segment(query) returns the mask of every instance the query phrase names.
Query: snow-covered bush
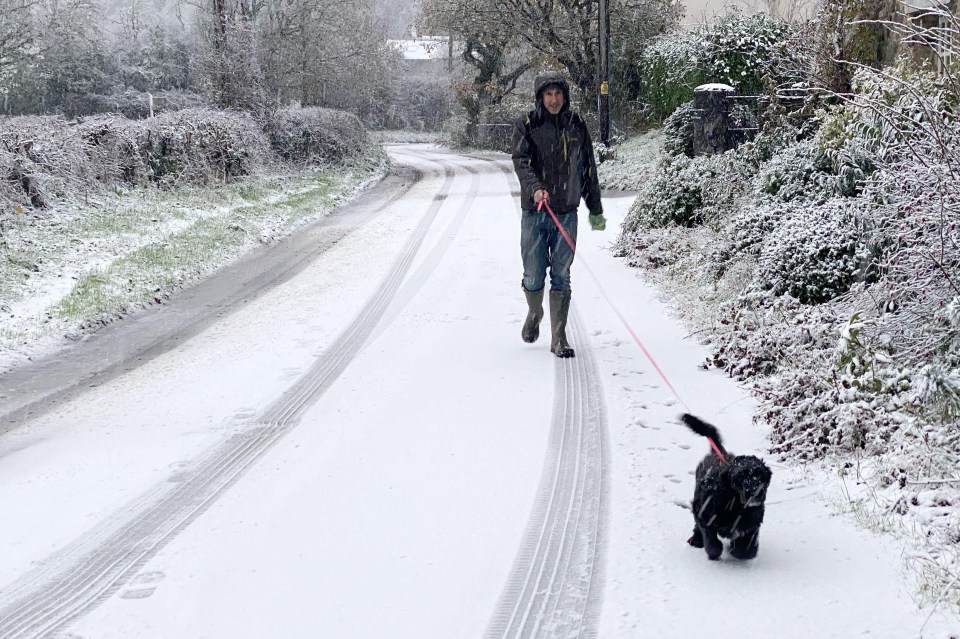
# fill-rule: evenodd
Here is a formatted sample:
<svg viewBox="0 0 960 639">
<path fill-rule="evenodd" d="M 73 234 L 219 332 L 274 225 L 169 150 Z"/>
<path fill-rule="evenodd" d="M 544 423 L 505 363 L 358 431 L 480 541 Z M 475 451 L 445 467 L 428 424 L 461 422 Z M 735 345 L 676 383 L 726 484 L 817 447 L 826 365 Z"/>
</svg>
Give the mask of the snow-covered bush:
<svg viewBox="0 0 960 639">
<path fill-rule="evenodd" d="M 692 160 L 684 156 L 668 156 L 659 165 L 657 171 L 640 191 L 625 220 L 623 229 L 626 234 L 642 227 L 660 227 L 672 224 L 683 226 L 692 226 L 703 222 L 702 208 L 704 203 L 703 180 L 714 177 L 701 161 Z"/>
<path fill-rule="evenodd" d="M 712 22 L 703 24 L 693 31 L 674 31 L 654 38 L 645 50 L 639 69 L 642 98 L 652 120 L 660 121 L 693 97 L 692 91 L 697 85 L 708 82 L 722 82 L 735 88 L 742 95 L 757 94 L 765 90 L 764 78 L 769 77 L 775 85 L 782 86 L 804 80 L 810 65 L 808 47 L 803 46 L 804 32 L 795 24 L 771 18 L 763 14 L 747 15 L 733 8 Z"/>
<path fill-rule="evenodd" d="M 166 113 L 144 122 L 149 133 L 138 148 L 150 173 L 150 180 L 159 185 L 206 184 L 230 180 L 253 173 L 264 166 L 270 159 L 269 142 L 256 121 L 247 113 L 201 109 L 189 109 L 182 111 Z"/>
<path fill-rule="evenodd" d="M 719 155 L 694 157 L 666 154 L 657 165 L 654 172 L 642 187 L 624 222 L 623 232 L 628 234 L 639 228 L 664 226 L 672 224 L 689 227 L 718 220 L 742 205 L 739 201 L 747 191 L 756 170 L 753 148 L 747 149 L 741 148 Z"/>
<path fill-rule="evenodd" d="M 809 350 L 821 345 L 830 348 L 836 340 L 833 334 L 824 335 L 835 322 L 829 316 L 825 316 L 815 307 L 804 306 L 795 298 L 779 296 L 768 290 L 760 290 L 750 282 L 735 298 L 722 300 L 716 310 L 716 328 L 708 339 L 712 350 L 707 365 L 721 368 L 736 379 L 751 380 L 776 373 L 781 370 L 785 362 L 794 358 L 793 349 L 802 344 Z M 806 321 L 811 315 L 823 318 L 811 334 Z"/>
<path fill-rule="evenodd" d="M 144 154 L 141 150 L 149 145 L 150 129 L 143 122 L 110 115 L 102 115 L 83 119 L 76 126 L 77 132 L 85 142 L 88 156 L 91 158 L 98 180 L 105 185 L 111 186 L 123 184 L 134 186 L 148 184 L 150 180 L 150 171 Z"/>
<path fill-rule="evenodd" d="M 833 199 L 816 208 L 803 204 L 784 206 L 774 229 L 765 238 L 759 255 L 759 272 L 762 284 L 778 294 L 788 294 L 807 304 L 818 304 L 832 299 L 848 291 L 854 282 L 866 280 L 875 270 L 876 258 L 874 250 L 856 206 L 848 200 Z"/>
<path fill-rule="evenodd" d="M 839 149 L 829 152 L 819 147 L 815 140 L 808 140 L 787 147 L 772 157 L 763 167 L 758 176 L 760 191 L 774 199 L 786 202 L 801 200 L 821 203 L 833 197 L 849 197 L 855 195 L 861 188 L 866 177 L 873 169 L 872 161 L 862 153 L 854 153 L 846 149 Z"/>
<path fill-rule="evenodd" d="M 924 160 L 917 152 L 921 147 L 933 152 L 938 158 L 952 141 L 950 131 L 960 120 L 960 96 L 953 78 L 901 65 L 880 73 L 865 69 L 860 70 L 853 78 L 856 94 L 829 114 L 816 136 L 816 145 L 835 166 L 860 166 L 869 172 L 879 164 L 895 163 L 904 159 Z M 937 148 L 929 148 L 933 141 Z"/>
<path fill-rule="evenodd" d="M 347 164 L 361 155 L 367 150 L 369 142 L 366 130 L 360 120 L 355 115 L 340 111 L 315 107 L 297 108 L 281 109 L 268 118 L 265 127 L 271 146 L 282 159 L 300 166 L 319 164 Z"/>
<path fill-rule="evenodd" d="M 764 90 L 764 76 L 770 75 L 777 85 L 796 82 L 805 78 L 810 61 L 807 47 L 797 46 L 803 41 L 804 33 L 796 24 L 772 18 L 762 13 L 747 15 L 733 8 L 724 14 L 719 19 L 700 28 L 701 38 L 705 46 L 700 58 L 708 81 L 729 84 L 742 94 L 755 94 Z"/>
<path fill-rule="evenodd" d="M 3 197 L 8 205 L 32 208 L 41 208 L 77 189 L 85 191 L 95 187 L 95 170 L 87 154 L 87 145 L 74 127 L 60 116 L 21 116 L 0 118 L 0 146 L 9 154 L 0 159 L 3 163 Z"/>
<path fill-rule="evenodd" d="M 666 152 L 675 155 L 685 155 L 689 157 L 694 157 L 694 126 L 695 112 L 694 103 L 690 101 L 681 105 L 663 121 L 664 143 L 663 147 Z"/>
<path fill-rule="evenodd" d="M 640 93 L 648 119 L 653 122 L 660 122 L 674 112 L 679 106 L 693 100 L 693 88 L 705 82 L 704 70 L 698 66 L 700 41 L 697 32 L 678 30 L 653 38 L 642 54 L 641 64 L 638 66 Z"/>
<path fill-rule="evenodd" d="M 709 261 L 714 267 L 713 272 L 715 277 L 720 277 L 725 271 L 729 262 L 745 256 L 758 260 L 765 238 L 777 228 L 777 224 L 784 214 L 783 205 L 767 204 L 755 208 L 748 208 L 734 215 L 720 232 L 717 245 L 709 254 Z"/>
</svg>

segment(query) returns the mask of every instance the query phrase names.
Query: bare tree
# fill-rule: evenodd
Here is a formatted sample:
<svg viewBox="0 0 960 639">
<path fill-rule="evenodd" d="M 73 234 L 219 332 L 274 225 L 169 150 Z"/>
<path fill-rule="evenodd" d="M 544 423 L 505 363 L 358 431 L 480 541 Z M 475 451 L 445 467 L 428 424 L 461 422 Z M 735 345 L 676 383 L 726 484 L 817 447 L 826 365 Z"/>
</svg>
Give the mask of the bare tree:
<svg viewBox="0 0 960 639">
<path fill-rule="evenodd" d="M 509 52 L 517 52 L 523 55 L 527 64 L 545 61 L 566 71 L 582 96 L 584 106 L 590 110 L 596 107 L 598 60 L 598 0 L 568 0 L 564 2 L 543 0 L 424 0 L 422 11 L 431 18 L 427 23 L 458 35 L 465 44 L 467 62 L 477 67 L 480 78 L 494 75 L 502 81 L 514 81 L 513 70 L 520 69 L 519 65 L 509 69 L 502 64 Z M 611 0 L 611 19 L 616 33 L 614 48 L 621 54 L 617 59 L 623 63 L 636 59 L 637 44 L 675 23 L 680 11 L 680 7 L 670 0 Z"/>
<path fill-rule="evenodd" d="M 425 0 L 420 6 L 419 27 L 426 32 L 447 34 L 457 42 L 462 50 L 462 59 L 473 74 L 473 78 L 455 85 L 457 96 L 467 115 L 467 138 L 472 141 L 476 139 L 479 122 L 485 109 L 498 104 L 515 90 L 518 81 L 533 64 L 528 50 L 516 29 L 500 17 L 496 0 Z"/>
<path fill-rule="evenodd" d="M 271 0 L 265 3 L 258 18 L 260 48 L 263 53 L 262 62 L 270 92 L 281 104 L 296 101 L 305 105 L 337 106 L 363 111 L 371 100 L 387 100 L 399 54 L 388 47 L 385 27 L 373 0 Z"/>
<path fill-rule="evenodd" d="M 17 63 L 27 56 L 35 53 L 38 25 L 35 14 L 35 9 L 41 0 L 0 0 L 0 73 L 5 68 Z"/>
</svg>

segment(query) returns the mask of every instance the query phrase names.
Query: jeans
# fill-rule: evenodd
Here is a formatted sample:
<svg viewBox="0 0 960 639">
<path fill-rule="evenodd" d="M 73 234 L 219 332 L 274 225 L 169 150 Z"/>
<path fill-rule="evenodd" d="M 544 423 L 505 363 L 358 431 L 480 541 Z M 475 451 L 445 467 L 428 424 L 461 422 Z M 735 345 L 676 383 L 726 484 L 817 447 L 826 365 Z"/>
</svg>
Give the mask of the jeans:
<svg viewBox="0 0 960 639">
<path fill-rule="evenodd" d="M 570 268 L 574 259 L 574 250 L 559 231 L 551 215 L 545 209 L 541 211 L 523 211 L 521 221 L 521 252 L 524 272 L 522 283 L 524 289 L 531 292 L 544 289 L 547 269 L 549 268 L 551 289 L 558 291 L 570 291 Z M 575 245 L 577 236 L 577 211 L 556 214 L 558 219 Z"/>
</svg>

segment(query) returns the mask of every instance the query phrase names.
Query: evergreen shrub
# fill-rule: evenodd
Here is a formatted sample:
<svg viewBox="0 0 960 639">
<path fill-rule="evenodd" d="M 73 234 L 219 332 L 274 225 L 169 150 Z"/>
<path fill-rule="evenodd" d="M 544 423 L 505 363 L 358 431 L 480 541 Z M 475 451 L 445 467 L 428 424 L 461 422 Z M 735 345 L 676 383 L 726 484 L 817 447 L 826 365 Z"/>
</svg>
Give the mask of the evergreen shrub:
<svg viewBox="0 0 960 639">
<path fill-rule="evenodd" d="M 642 101 L 649 120 L 658 123 L 675 111 L 678 107 L 693 98 L 693 89 L 702 83 L 719 82 L 730 85 L 741 95 L 761 94 L 765 87 L 765 78 L 769 78 L 775 86 L 789 85 L 805 80 L 810 64 L 808 47 L 800 46 L 805 36 L 802 27 L 759 14 L 748 16 L 737 10 L 729 10 L 712 23 L 706 23 L 692 31 L 677 30 L 655 37 L 643 52 L 638 69 Z"/>
<path fill-rule="evenodd" d="M 857 204 L 847 199 L 833 199 L 815 208 L 803 203 L 785 205 L 774 229 L 766 235 L 759 257 L 759 276 L 764 286 L 773 290 L 775 294 L 789 294 L 805 304 L 819 304 L 831 300 L 848 291 L 853 283 L 870 279 L 876 268 L 876 255 L 863 221 L 856 212 Z"/>
<path fill-rule="evenodd" d="M 694 154 L 694 117 L 695 113 L 694 104 L 690 101 L 681 105 L 663 121 L 662 127 L 664 134 L 663 151 L 675 155 L 685 155 L 692 158 Z"/>
</svg>

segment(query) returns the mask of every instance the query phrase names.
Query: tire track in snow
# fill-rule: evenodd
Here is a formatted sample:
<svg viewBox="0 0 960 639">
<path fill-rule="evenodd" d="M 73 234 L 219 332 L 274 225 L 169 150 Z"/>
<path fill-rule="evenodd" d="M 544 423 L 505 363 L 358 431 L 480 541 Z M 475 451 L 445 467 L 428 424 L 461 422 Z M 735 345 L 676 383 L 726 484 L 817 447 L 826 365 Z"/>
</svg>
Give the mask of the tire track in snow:
<svg viewBox="0 0 960 639">
<path fill-rule="evenodd" d="M 604 571 L 608 496 L 607 431 L 602 386 L 595 357 L 587 339 L 584 325 L 574 305 L 571 309 L 567 334 L 578 355 L 571 359 L 558 359 L 555 365 L 555 395 L 550 440 L 537 497 L 512 570 L 485 634 L 485 639 L 525 639 L 594 638 L 598 631 Z M 510 186 L 514 187 L 512 165 L 494 159 Z"/>
<path fill-rule="evenodd" d="M 456 172 L 448 162 L 435 160 L 442 167 L 445 178 L 431 206 L 405 244 L 385 278 L 358 315 L 306 375 L 266 409 L 257 421 L 198 458 L 189 468 L 178 475 L 180 485 L 170 490 L 169 483 L 159 486 L 80 539 L 48 558 L 39 568 L 0 592 L 0 638 L 9 639 L 50 636 L 62 630 L 67 624 L 113 594 L 152 557 L 201 514 L 261 456 L 297 425 L 304 411 L 321 396 L 360 351 L 384 315 L 452 187 Z M 458 216 L 465 216 L 473 201 L 468 198 L 461 207 Z M 424 273 L 418 284 L 425 282 L 430 273 Z"/>
<path fill-rule="evenodd" d="M 577 352 L 576 358 L 557 360 L 552 425 L 546 460 L 536 501 L 509 579 L 485 635 L 486 639 L 595 637 L 599 623 L 605 544 L 606 511 L 608 502 L 607 439 L 603 394 L 596 360 L 586 339 L 582 320 L 574 309 L 571 313 L 571 341 Z"/>
<path fill-rule="evenodd" d="M 396 318 L 404 307 L 410 302 L 442 260 L 466 219 L 470 209 L 475 202 L 480 188 L 480 171 L 475 167 L 476 162 L 457 164 L 473 175 L 473 179 L 466 199 L 452 221 L 448 225 L 443 234 L 415 271 L 408 278 L 390 304 L 383 321 L 379 324 L 373 337 L 379 336 Z M 449 159 L 449 154 L 441 154 L 437 153 L 426 157 L 442 157 Z"/>
</svg>

